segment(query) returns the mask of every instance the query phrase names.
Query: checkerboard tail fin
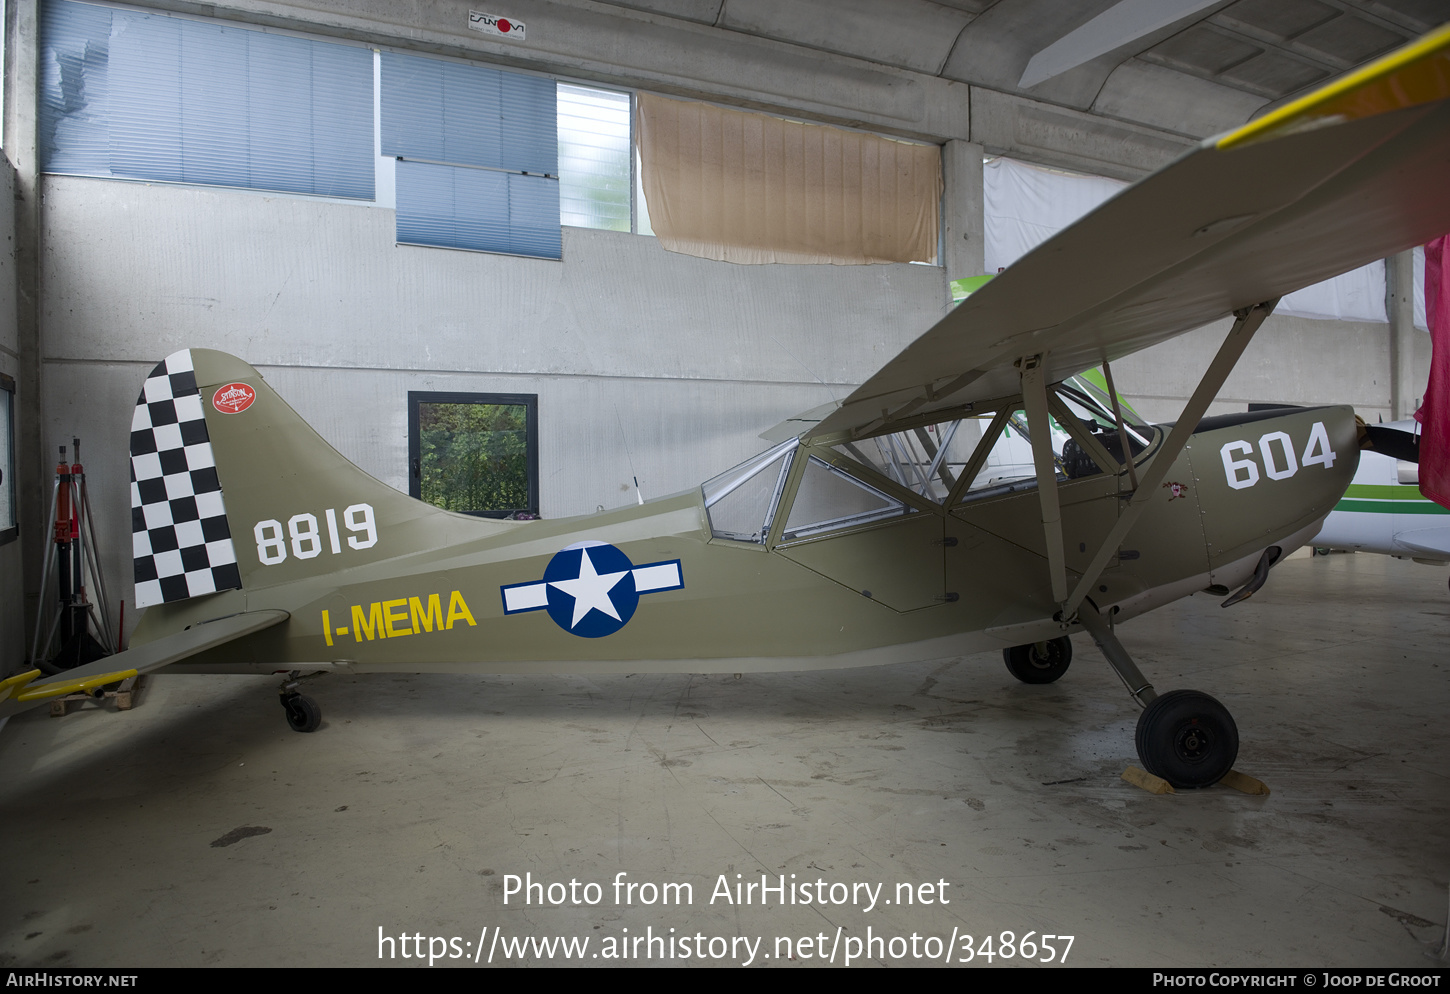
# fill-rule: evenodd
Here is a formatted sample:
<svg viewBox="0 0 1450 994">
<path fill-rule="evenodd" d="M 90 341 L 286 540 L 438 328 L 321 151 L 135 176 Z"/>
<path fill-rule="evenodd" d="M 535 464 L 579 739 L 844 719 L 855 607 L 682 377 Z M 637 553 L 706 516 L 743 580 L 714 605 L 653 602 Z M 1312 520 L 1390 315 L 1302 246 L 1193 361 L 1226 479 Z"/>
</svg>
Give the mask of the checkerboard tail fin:
<svg viewBox="0 0 1450 994">
<path fill-rule="evenodd" d="M 328 576 L 390 559 L 455 545 L 462 535 L 482 536 L 512 527 L 508 524 L 461 516 L 415 499 L 376 479 L 347 459 L 311 427 L 249 363 L 220 351 L 196 348 L 174 353 L 149 373 L 134 411 L 131 438 L 133 546 L 137 606 L 174 605 L 191 622 L 184 600 L 238 589 L 250 596 L 268 587 Z M 371 397 L 348 394 L 331 399 L 339 419 L 348 420 L 350 406 L 374 402 Z M 242 602 L 226 608 L 247 611 Z"/>
<path fill-rule="evenodd" d="M 143 607 L 241 587 L 242 583 L 222 489 L 190 349 L 169 355 L 149 373 L 134 409 L 130 439 L 133 546 L 136 607 Z"/>
</svg>

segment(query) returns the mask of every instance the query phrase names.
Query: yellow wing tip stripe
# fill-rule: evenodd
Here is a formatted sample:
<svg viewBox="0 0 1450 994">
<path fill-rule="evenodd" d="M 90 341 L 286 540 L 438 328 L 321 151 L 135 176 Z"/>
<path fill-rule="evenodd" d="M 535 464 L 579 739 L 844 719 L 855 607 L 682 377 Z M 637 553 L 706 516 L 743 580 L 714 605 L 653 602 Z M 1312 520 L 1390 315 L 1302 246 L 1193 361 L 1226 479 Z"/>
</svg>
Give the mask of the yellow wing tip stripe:
<svg viewBox="0 0 1450 994">
<path fill-rule="evenodd" d="M 28 684 L 41 675 L 41 671 L 37 668 L 15 675 L 0 681 L 0 701 L 4 701 L 16 695 Z"/>
<path fill-rule="evenodd" d="M 83 679 L 44 684 L 30 689 L 22 689 L 39 673 L 38 669 L 11 679 L 24 681 L 12 687 L 0 684 L 0 693 L 12 692 L 17 701 L 29 701 L 42 700 L 88 690 L 111 683 L 119 682 L 137 675 L 137 669 L 128 669 L 110 673 L 102 674 Z"/>
<path fill-rule="evenodd" d="M 1323 121 L 1360 119 L 1397 109 L 1419 105 L 1450 97 L 1450 23 L 1405 47 L 1361 68 L 1226 135 L 1216 142 L 1218 148 L 1225 149 L 1291 129 L 1296 129 L 1315 119 Z"/>
</svg>

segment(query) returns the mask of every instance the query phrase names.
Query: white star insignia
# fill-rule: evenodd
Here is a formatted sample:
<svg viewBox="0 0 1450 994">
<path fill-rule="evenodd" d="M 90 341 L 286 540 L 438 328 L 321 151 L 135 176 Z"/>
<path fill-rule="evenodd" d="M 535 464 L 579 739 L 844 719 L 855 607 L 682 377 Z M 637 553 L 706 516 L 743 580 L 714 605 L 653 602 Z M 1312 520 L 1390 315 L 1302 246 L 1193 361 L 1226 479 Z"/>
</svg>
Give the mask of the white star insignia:
<svg viewBox="0 0 1450 994">
<path fill-rule="evenodd" d="M 616 620 L 622 621 L 608 593 L 631 571 L 622 571 L 604 574 L 597 574 L 587 548 L 583 548 L 581 554 L 579 577 L 571 580 L 551 581 L 550 585 L 555 587 L 574 598 L 574 608 L 570 628 L 576 627 L 591 609 L 596 609 Z"/>
</svg>

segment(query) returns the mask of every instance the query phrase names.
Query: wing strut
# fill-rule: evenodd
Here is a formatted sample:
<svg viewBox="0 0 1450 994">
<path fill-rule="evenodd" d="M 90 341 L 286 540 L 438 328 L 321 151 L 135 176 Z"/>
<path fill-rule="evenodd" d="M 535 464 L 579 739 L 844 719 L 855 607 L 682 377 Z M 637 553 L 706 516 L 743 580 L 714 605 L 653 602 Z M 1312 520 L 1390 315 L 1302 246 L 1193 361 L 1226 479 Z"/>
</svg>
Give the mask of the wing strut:
<svg viewBox="0 0 1450 994">
<path fill-rule="evenodd" d="M 1207 409 L 1256 331 L 1277 305 L 1278 297 L 1248 308 L 1234 312 L 1236 320 L 1215 357 L 1205 372 L 1168 437 L 1153 458 L 1127 505 L 1095 554 L 1071 595 L 1063 605 L 1062 619 L 1071 619 L 1119 546 L 1154 495 Z M 1060 536 L 1055 549 L 1060 563 L 1062 554 Z M 1049 538 L 1049 565 L 1051 569 L 1053 544 Z M 1057 574 L 1054 574 L 1054 599 L 1056 595 Z M 1131 451 L 1124 438 L 1124 454 Z M 1026 389 L 1026 377 L 1024 373 L 1024 393 Z M 1055 492 L 1052 503 L 1056 505 Z"/>
<path fill-rule="evenodd" d="M 1139 483 L 1122 413 L 1119 396 L 1115 388 L 1109 361 L 1105 359 L 1102 366 L 1123 453 L 1129 476 L 1131 490 L 1136 493 L 1139 488 Z"/>
<path fill-rule="evenodd" d="M 1022 392 L 1032 449 L 1054 603 L 1063 604 L 1067 596 L 1067 586 L 1063 545 L 1060 506 L 1057 488 L 1056 466 L 1052 445 L 1047 396 L 1041 368 L 1042 355 L 1022 357 L 1020 363 Z"/>
</svg>

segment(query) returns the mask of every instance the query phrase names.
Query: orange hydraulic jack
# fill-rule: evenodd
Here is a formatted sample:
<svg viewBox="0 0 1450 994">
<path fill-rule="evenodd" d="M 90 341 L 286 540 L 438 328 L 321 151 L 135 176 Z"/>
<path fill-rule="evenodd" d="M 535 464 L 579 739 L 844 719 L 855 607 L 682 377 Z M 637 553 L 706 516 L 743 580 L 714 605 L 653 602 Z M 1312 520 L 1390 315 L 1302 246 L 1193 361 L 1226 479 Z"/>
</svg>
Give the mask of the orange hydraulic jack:
<svg viewBox="0 0 1450 994">
<path fill-rule="evenodd" d="M 62 445 L 53 486 L 52 512 L 47 531 L 53 538 L 54 555 L 47 557 L 39 589 L 46 591 L 53 563 L 55 568 L 56 592 L 53 612 L 43 609 L 38 613 L 31 651 L 31 665 L 53 674 L 114 653 L 119 649 L 119 634 L 112 631 L 106 587 L 97 559 L 97 544 L 84 470 L 80 461 L 80 439 L 73 438 L 75 463 L 66 463 L 66 447 Z M 87 589 L 95 589 L 98 599 L 92 602 Z"/>
</svg>

